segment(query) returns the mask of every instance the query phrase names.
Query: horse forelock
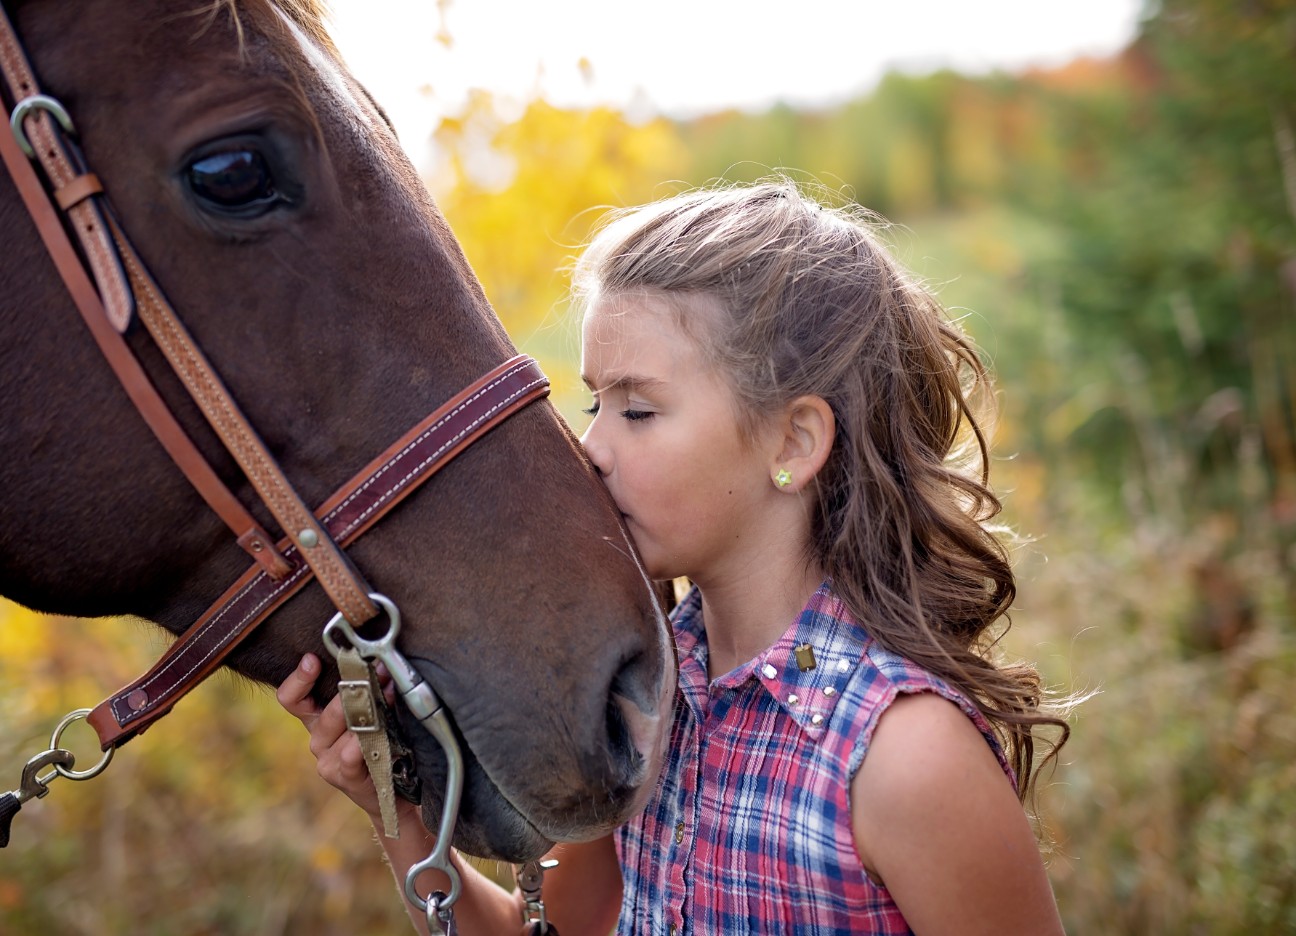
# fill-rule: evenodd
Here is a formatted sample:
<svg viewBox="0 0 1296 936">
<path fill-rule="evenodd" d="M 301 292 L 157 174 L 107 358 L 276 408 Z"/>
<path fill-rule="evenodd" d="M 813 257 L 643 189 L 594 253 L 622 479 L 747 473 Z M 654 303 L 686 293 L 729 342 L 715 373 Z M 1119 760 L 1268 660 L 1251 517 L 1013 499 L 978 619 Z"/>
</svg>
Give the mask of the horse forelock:
<svg viewBox="0 0 1296 936">
<path fill-rule="evenodd" d="M 241 12 L 243 8 L 250 7 L 266 10 L 272 7 L 277 8 L 313 40 L 319 43 L 336 56 L 337 50 L 327 29 L 328 9 L 320 0 L 210 0 L 208 7 L 195 12 L 207 17 L 209 21 L 224 11 L 231 17 L 241 43 L 244 35 Z"/>
</svg>

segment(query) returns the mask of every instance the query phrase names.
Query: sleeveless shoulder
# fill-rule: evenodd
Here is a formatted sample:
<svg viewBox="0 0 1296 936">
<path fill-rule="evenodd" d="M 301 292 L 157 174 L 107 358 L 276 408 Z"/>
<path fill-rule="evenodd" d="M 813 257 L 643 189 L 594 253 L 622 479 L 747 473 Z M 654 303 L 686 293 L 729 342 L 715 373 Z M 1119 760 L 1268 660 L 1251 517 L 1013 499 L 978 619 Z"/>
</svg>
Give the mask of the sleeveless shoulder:
<svg viewBox="0 0 1296 936">
<path fill-rule="evenodd" d="M 910 936 L 911 930 L 886 888 L 871 880 L 858 859 L 850 817 L 850 779 L 862 760 L 879 717 L 900 693 L 935 692 L 956 703 L 977 725 L 1008 771 L 988 724 L 972 704 L 939 679 L 875 644 L 825 581 L 780 639 L 749 662 L 713 680 L 708 674 L 705 633 L 696 592 L 686 599 L 674 620 L 679 669 L 668 755 L 646 809 L 617 830 L 615 840 L 624 883 L 620 936 L 669 936 L 673 933 L 776 933 L 788 936 Z"/>
<path fill-rule="evenodd" d="M 993 751 L 1001 767 L 1016 789 L 1017 780 L 991 724 L 971 700 L 944 680 L 918 666 L 909 660 L 882 647 L 870 637 L 865 636 L 863 655 L 843 691 L 842 708 L 851 713 L 853 742 L 847 776 L 854 777 L 866 754 L 879 719 L 899 695 L 926 692 L 935 693 L 955 704 L 970 718 Z"/>
</svg>

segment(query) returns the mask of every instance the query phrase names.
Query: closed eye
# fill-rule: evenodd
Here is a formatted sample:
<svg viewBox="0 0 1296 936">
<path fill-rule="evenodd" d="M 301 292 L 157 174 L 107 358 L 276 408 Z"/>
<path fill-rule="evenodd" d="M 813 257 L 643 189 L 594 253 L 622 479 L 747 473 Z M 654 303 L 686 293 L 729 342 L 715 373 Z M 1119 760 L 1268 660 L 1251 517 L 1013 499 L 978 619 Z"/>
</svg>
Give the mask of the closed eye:
<svg viewBox="0 0 1296 936">
<path fill-rule="evenodd" d="M 619 415 L 626 420 L 632 422 L 644 420 L 651 417 L 656 414 L 651 411 L 638 410 L 634 409 L 627 409 L 620 411 Z M 600 410 L 599 404 L 595 403 L 589 407 L 581 409 L 581 412 L 591 417 L 596 416 Z"/>
</svg>

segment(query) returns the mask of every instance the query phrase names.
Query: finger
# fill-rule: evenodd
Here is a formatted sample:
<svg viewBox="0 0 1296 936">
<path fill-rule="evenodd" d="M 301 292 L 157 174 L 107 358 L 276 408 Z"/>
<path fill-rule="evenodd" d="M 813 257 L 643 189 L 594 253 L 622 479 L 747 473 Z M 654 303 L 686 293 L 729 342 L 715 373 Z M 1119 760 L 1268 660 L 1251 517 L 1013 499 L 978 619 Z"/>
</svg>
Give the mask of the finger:
<svg viewBox="0 0 1296 936">
<path fill-rule="evenodd" d="M 334 786 L 344 791 L 368 808 L 367 800 L 373 793 L 373 787 L 363 750 L 354 733 L 345 730 L 336 740 L 317 754 L 317 771 L 321 777 Z M 319 736 L 318 730 L 312 733 L 313 744 Z"/>
<path fill-rule="evenodd" d="M 310 727 L 311 740 L 310 745 L 311 751 L 318 757 L 335 746 L 348 732 L 340 696 L 335 696 L 320 712 Z"/>
<path fill-rule="evenodd" d="M 380 660 L 375 662 L 375 672 L 386 703 L 390 706 L 394 703 L 396 690 L 393 678 L 385 664 Z"/>
<path fill-rule="evenodd" d="M 319 714 L 320 708 L 311 693 L 320 672 L 320 661 L 313 653 L 307 653 L 289 676 L 281 683 L 276 692 L 276 697 L 280 705 L 290 713 L 304 721 Z"/>
<path fill-rule="evenodd" d="M 377 795 L 359 743 L 353 734 L 348 734 L 317 761 L 317 772 L 322 779 L 345 793 L 355 802 L 372 814 L 377 815 L 380 811 Z"/>
<path fill-rule="evenodd" d="M 344 777 L 352 781 L 365 779 L 369 773 L 361 745 L 354 735 L 349 733 L 342 743 L 338 747 L 339 760 L 341 765 Z"/>
</svg>

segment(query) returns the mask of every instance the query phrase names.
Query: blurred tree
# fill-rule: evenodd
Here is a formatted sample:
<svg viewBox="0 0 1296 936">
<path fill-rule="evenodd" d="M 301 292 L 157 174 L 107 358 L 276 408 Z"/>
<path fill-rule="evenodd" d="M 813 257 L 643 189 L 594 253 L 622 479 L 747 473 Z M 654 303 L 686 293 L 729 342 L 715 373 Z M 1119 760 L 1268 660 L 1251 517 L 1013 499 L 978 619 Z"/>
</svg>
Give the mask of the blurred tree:
<svg viewBox="0 0 1296 936">
<path fill-rule="evenodd" d="M 1223 0 L 1164 0 L 1145 25 L 1142 37 L 1125 58 L 1121 85 L 1055 97 L 1066 158 L 1064 174 L 1041 207 L 1069 223 L 1069 258 L 1054 270 L 1073 339 L 1088 374 L 1123 389 L 1110 418 L 1091 418 L 1076 439 L 1090 472 L 1099 458 L 1107 471 L 1136 465 L 1149 500 L 1176 519 L 1188 519 L 1259 496 L 1290 526 L 1296 512 L 1296 226 L 1296 67 L 1296 7 L 1286 2 L 1227 2 Z"/>
<path fill-rule="evenodd" d="M 567 280 L 564 270 L 602 212 L 597 208 L 633 204 L 669 194 L 660 184 L 685 172 L 688 159 L 672 123 L 661 118 L 638 123 L 607 107 L 581 111 L 560 110 L 540 100 L 513 114 L 488 92 L 477 92 L 461 116 L 443 121 L 434 135 L 441 163 L 427 180 L 498 313 L 518 345 L 541 360 L 554 383 L 554 399 L 570 419 L 587 401 L 574 366 L 579 341 L 575 325 L 563 319 Z"/>
</svg>

